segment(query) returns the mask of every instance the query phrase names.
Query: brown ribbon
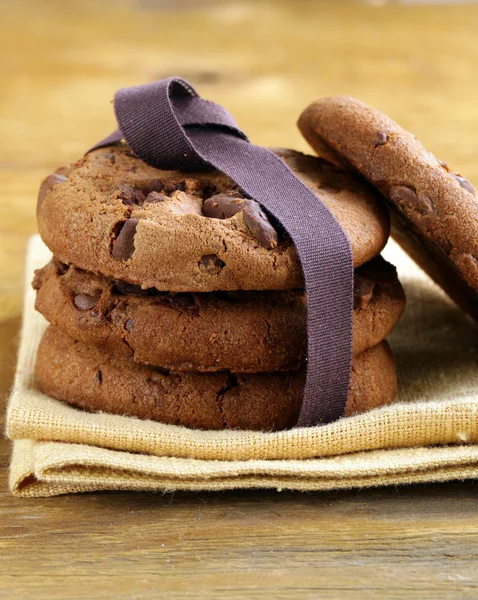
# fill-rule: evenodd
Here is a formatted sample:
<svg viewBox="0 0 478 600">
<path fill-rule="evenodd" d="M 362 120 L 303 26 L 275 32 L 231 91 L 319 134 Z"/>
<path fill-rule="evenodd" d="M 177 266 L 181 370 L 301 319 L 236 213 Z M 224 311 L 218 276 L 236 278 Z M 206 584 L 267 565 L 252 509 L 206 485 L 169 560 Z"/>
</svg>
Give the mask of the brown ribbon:
<svg viewBox="0 0 478 600">
<path fill-rule="evenodd" d="M 301 263 L 307 296 L 308 361 L 304 396 L 298 426 L 311 426 L 336 420 L 343 415 L 348 395 L 352 353 L 353 271 L 352 253 L 348 239 L 333 215 L 316 195 L 298 179 L 283 161 L 267 149 L 251 144 L 225 109 L 217 104 L 201 99 L 189 83 L 179 78 L 171 78 L 155 83 L 118 90 L 114 103 L 119 129 L 92 149 L 105 146 L 125 138 L 129 146 L 140 159 L 155 167 L 166 169 L 193 170 L 212 166 L 226 174 L 239 186 L 244 194 L 260 203 L 265 210 L 277 219 L 295 244 Z"/>
</svg>

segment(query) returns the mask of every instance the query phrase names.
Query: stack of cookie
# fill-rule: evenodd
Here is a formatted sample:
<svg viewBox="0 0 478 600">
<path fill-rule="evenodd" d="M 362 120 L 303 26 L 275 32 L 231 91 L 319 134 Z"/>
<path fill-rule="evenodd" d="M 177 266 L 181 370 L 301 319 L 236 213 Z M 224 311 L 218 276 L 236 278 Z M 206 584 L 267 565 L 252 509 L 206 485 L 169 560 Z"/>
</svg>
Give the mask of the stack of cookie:
<svg viewBox="0 0 478 600">
<path fill-rule="evenodd" d="M 306 346 L 306 302 L 300 265 L 292 242 L 255 201 L 245 198 L 230 179 L 214 170 L 195 174 L 158 170 L 138 160 L 124 143 L 93 151 L 77 162 L 61 168 L 42 183 L 38 200 L 38 220 L 41 237 L 55 256 L 50 263 L 36 273 L 33 285 L 37 292 L 36 307 L 50 322 L 38 350 L 36 372 L 39 387 L 48 395 L 86 410 L 107 412 L 202 429 L 236 428 L 258 430 L 279 430 L 294 426 L 298 420 L 305 378 Z M 320 158 L 285 150 L 276 151 L 303 182 L 319 196 L 336 217 L 351 242 L 355 268 L 352 374 L 346 412 L 347 416 L 389 403 L 395 397 L 397 384 L 394 363 L 385 339 L 404 311 L 405 298 L 394 268 L 379 256 L 389 237 L 389 217 L 380 197 L 369 185 L 343 168 Z"/>
</svg>

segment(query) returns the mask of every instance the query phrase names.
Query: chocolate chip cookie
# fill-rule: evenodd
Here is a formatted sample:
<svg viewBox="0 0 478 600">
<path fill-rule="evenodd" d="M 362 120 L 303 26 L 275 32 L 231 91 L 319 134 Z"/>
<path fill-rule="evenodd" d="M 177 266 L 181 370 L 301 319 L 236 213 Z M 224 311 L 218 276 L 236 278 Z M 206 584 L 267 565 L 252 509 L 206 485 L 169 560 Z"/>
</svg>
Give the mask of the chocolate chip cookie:
<svg viewBox="0 0 478 600">
<path fill-rule="evenodd" d="M 296 424 L 300 408 L 305 376 L 304 370 L 285 372 L 250 374 L 216 373 L 176 373 L 137 364 L 130 360 L 115 356 L 103 349 L 74 341 L 56 327 L 50 326 L 46 331 L 39 346 L 36 367 L 36 375 L 39 387 L 45 394 L 83 409 L 113 413 L 158 421 L 165 423 L 203 429 L 235 428 L 266 431 L 286 429 Z M 346 415 L 356 414 L 391 402 L 396 395 L 397 385 L 394 361 L 385 341 L 354 358 Z"/>
<path fill-rule="evenodd" d="M 223 174 L 213 171 L 190 174 L 155 169 L 135 157 L 125 144 L 94 151 L 75 163 L 62 168 L 45 180 L 41 186 L 37 207 L 39 231 L 44 241 L 60 261 L 109 278 L 167 292 L 206 292 L 218 290 L 283 290 L 303 287 L 301 269 L 294 246 L 272 217 L 266 214 L 256 202 L 243 196 L 235 184 Z M 301 179 L 319 196 L 341 224 L 351 242 L 355 266 L 360 266 L 379 254 L 389 235 L 388 215 L 375 191 L 364 182 L 328 161 L 287 150 L 277 150 L 278 154 Z"/>
<path fill-rule="evenodd" d="M 348 165 L 360 173 L 386 197 L 392 213 L 392 234 L 416 262 L 466 311 L 478 320 L 478 197 L 473 185 L 424 148 L 417 138 L 383 114 L 352 98 L 339 96 L 321 99 L 311 104 L 302 114 L 299 120 L 299 128 L 314 149 L 321 155 L 338 165 Z"/>
<path fill-rule="evenodd" d="M 179 371 L 209 371 L 230 370 L 238 372 L 264 372 L 299 368 L 306 360 L 306 295 L 300 290 L 276 291 L 249 291 L 194 293 L 167 293 L 152 289 L 144 290 L 138 286 L 120 281 L 115 281 L 68 266 L 54 259 L 35 274 L 34 286 L 37 290 L 36 308 L 51 323 L 58 326 L 74 339 L 104 347 L 117 355 L 133 357 L 135 361 Z M 355 270 L 353 349 L 355 356 L 377 344 L 387 336 L 402 314 L 405 303 L 404 293 L 393 266 L 380 257 Z"/>
</svg>

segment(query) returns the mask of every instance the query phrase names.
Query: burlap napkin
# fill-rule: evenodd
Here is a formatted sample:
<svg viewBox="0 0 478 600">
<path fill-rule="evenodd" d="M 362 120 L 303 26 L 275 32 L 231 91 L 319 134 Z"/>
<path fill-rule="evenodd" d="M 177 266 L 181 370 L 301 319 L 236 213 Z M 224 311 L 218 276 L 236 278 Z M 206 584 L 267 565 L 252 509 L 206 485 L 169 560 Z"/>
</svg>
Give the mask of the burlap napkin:
<svg viewBox="0 0 478 600">
<path fill-rule="evenodd" d="M 397 360 L 400 384 L 399 398 L 393 405 L 320 427 L 273 433 L 234 431 L 198 431 L 125 417 L 79 411 L 45 396 L 35 388 L 33 369 L 36 349 L 46 323 L 33 309 L 34 295 L 30 285 L 33 270 L 46 263 L 51 255 L 36 235 L 28 246 L 24 319 L 16 378 L 7 413 L 7 434 L 14 442 L 10 476 L 11 491 L 18 496 L 46 496 L 70 492 L 112 489 L 163 490 L 208 490 L 242 488 L 265 488 L 317 490 L 471 478 L 478 476 L 478 328 L 462 314 L 392 241 L 385 251 L 386 258 L 397 265 L 408 299 L 406 313 L 390 339 Z"/>
</svg>

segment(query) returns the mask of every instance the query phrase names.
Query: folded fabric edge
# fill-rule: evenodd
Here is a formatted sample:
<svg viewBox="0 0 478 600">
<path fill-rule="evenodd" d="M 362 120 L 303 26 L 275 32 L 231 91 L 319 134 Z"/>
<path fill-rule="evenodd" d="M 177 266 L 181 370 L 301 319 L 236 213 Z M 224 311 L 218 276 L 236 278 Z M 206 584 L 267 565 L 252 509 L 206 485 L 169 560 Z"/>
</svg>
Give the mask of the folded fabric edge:
<svg viewBox="0 0 478 600">
<path fill-rule="evenodd" d="M 37 443 L 30 440 L 22 440 L 14 443 L 10 476 L 10 488 L 13 494 L 20 497 L 47 496 L 80 492 L 110 490 L 138 490 L 164 492 L 177 490 L 188 491 L 215 491 L 237 489 L 267 489 L 309 491 L 358 488 L 475 478 L 478 474 L 478 446 L 424 448 L 419 452 L 394 450 L 366 453 L 343 458 L 359 466 L 340 473 L 337 468 L 327 474 L 323 464 L 333 463 L 335 459 L 315 459 L 298 466 L 296 461 L 245 461 L 234 466 L 220 461 L 207 461 L 207 467 L 187 464 L 195 461 L 130 455 L 131 460 L 140 464 L 123 467 L 118 466 L 119 459 L 124 463 L 129 454 L 74 444 Z M 382 462 L 387 463 L 372 473 L 367 473 L 372 463 Z M 154 469 L 147 467 L 150 462 L 156 463 Z"/>
<path fill-rule="evenodd" d="M 359 489 L 371 487 L 380 487 L 421 483 L 436 483 L 448 481 L 474 479 L 478 474 L 478 466 L 474 464 L 457 467 L 442 467 L 421 472 L 405 473 L 391 477 L 366 477 L 354 479 L 338 479 L 334 478 L 321 480 L 307 479 L 299 479 L 292 477 L 273 477 L 267 478 L 263 476 L 253 477 L 248 476 L 232 478 L 223 478 L 212 481 L 181 481 L 165 478 L 132 478 L 128 477 L 116 478 L 107 483 L 102 481 L 103 477 L 93 479 L 85 478 L 66 472 L 58 471 L 44 480 L 38 480 L 33 474 L 27 474 L 11 486 L 12 494 L 18 497 L 47 497 L 75 493 L 110 491 L 145 491 L 163 493 L 170 493 L 176 491 L 194 492 L 205 491 L 215 492 L 239 489 L 274 489 L 278 491 L 293 491 L 304 492 Z"/>
<path fill-rule="evenodd" d="M 214 460 L 249 460 L 259 458 L 276 460 L 285 459 L 307 459 L 387 448 L 387 431 L 390 427 L 392 413 L 397 423 L 414 422 L 416 430 L 426 432 L 410 441 L 406 428 L 395 427 L 394 448 L 411 448 L 442 444 L 459 445 L 478 441 L 478 401 L 464 403 L 460 401 L 432 401 L 423 406 L 403 404 L 375 409 L 366 414 L 341 420 L 321 428 L 299 429 L 273 433 L 230 431 L 207 432 L 102 413 L 87 413 L 41 394 L 37 389 L 13 389 L 7 410 L 6 436 L 13 440 L 32 438 L 38 441 L 92 445 L 113 450 L 182 458 Z M 340 440 L 352 429 L 360 429 L 362 434 L 354 437 L 345 447 Z"/>
</svg>

